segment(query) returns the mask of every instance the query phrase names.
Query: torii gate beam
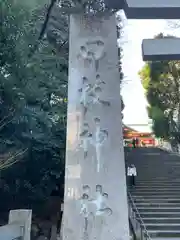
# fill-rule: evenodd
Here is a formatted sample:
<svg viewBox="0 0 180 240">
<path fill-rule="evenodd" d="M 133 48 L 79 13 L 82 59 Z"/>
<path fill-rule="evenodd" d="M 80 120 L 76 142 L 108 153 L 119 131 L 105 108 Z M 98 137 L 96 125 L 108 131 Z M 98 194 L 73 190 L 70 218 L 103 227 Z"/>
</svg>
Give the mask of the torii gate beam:
<svg viewBox="0 0 180 240">
<path fill-rule="evenodd" d="M 176 60 L 180 60 L 180 38 L 165 38 L 161 39 L 144 39 L 142 43 L 142 52 L 143 60 L 146 61 L 151 61 Z"/>
<path fill-rule="evenodd" d="M 180 19 L 180 0 L 105 0 L 108 7 L 116 9 L 124 9 L 126 15 L 128 19 Z M 168 38 L 166 39 L 145 39 L 142 44 L 142 50 L 143 60 L 146 61 L 171 60 L 180 60 L 180 48 L 179 50 L 180 43 L 180 39 L 176 38 Z"/>
<path fill-rule="evenodd" d="M 106 0 L 106 3 L 108 7 L 116 9 L 124 9 L 126 15 L 128 19 L 179 19 L 180 17 L 180 1 L 178 0 Z"/>
</svg>

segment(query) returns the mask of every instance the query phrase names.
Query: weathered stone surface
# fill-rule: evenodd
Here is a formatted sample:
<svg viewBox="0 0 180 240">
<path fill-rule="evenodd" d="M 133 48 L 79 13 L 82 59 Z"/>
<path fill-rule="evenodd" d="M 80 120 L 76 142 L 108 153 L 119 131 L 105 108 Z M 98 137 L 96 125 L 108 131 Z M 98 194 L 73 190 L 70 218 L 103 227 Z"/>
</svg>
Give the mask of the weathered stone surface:
<svg viewBox="0 0 180 240">
<path fill-rule="evenodd" d="M 30 240 L 31 221 L 32 211 L 30 210 L 18 209 L 20 210 L 11 210 L 9 214 L 9 219 L 8 224 L 0 227 L 0 239 L 7 240 L 9 240 L 19 238 L 20 238 L 21 236 L 22 240 Z"/>
<path fill-rule="evenodd" d="M 0 239 L 7 240 L 15 239 L 21 236 L 22 236 L 22 231 L 19 225 L 15 224 L 9 224 L 7 225 L 1 226 L 0 229 Z"/>
<path fill-rule="evenodd" d="M 21 239 L 26 240 L 30 240 L 31 224 L 32 214 L 32 210 L 19 209 L 17 210 L 11 210 L 9 214 L 9 219 L 8 224 L 12 224 L 16 223 L 21 222 L 20 226 L 23 226 L 23 238 Z"/>
<path fill-rule="evenodd" d="M 122 131 L 121 106 L 119 78 L 118 66 L 117 35 L 116 31 L 115 16 L 106 16 L 102 18 L 74 15 L 70 17 L 70 44 L 69 67 L 68 114 L 67 135 L 67 148 L 66 163 L 65 186 L 65 199 L 64 203 L 63 228 L 62 234 L 64 239 L 73 240 L 92 240 L 94 239 L 129 240 L 129 233 L 127 201 L 124 158 Z"/>
<path fill-rule="evenodd" d="M 180 43 L 180 38 L 164 38 L 162 39 L 144 39 L 142 45 L 142 52 L 143 60 L 146 61 L 150 61 L 169 60 L 180 60 L 180 47 L 179 49 Z"/>
</svg>

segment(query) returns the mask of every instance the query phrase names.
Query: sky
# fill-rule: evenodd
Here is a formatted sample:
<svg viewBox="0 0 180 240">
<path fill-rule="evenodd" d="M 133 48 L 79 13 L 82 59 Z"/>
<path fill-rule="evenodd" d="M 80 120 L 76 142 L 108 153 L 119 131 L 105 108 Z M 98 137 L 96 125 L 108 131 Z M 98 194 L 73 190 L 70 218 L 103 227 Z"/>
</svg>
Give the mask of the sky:
<svg viewBox="0 0 180 240">
<path fill-rule="evenodd" d="M 124 38 L 121 43 L 123 48 L 123 72 L 125 76 L 124 81 L 122 85 L 122 94 L 125 105 L 124 114 L 124 118 L 123 120 L 125 124 L 148 124 L 148 118 L 146 109 L 147 103 L 138 73 L 144 64 L 141 53 L 141 43 L 144 38 L 153 38 L 157 34 L 166 30 L 167 26 L 167 21 L 163 20 L 126 20 L 124 31 Z M 145 126 L 141 127 L 136 127 L 132 126 L 134 129 L 142 131 L 150 131 L 150 127 Z"/>
</svg>

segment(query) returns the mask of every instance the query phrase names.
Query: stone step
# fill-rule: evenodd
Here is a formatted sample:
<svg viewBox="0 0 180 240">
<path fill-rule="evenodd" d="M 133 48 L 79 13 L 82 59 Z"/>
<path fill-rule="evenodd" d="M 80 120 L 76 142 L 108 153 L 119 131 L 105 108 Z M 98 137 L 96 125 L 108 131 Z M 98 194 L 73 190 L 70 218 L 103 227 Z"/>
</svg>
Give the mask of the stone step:
<svg viewBox="0 0 180 240">
<path fill-rule="evenodd" d="M 136 184 L 135 188 L 138 187 L 142 186 L 147 187 L 157 186 L 158 188 L 158 186 L 161 187 L 167 187 L 165 186 L 172 187 L 170 186 L 175 187 L 176 185 L 176 187 L 180 186 L 180 183 L 175 183 L 171 185 L 172 184 L 167 184 L 153 183 L 147 183 L 141 184 L 137 182 L 137 181 L 136 179 Z M 168 180 L 170 183 L 171 180 L 172 179 Z M 129 181 L 128 179 L 127 182 Z"/>
<path fill-rule="evenodd" d="M 156 216 L 156 218 L 152 217 L 148 216 L 150 217 L 144 217 L 143 220 L 144 223 L 162 223 L 162 224 L 166 223 L 170 224 L 168 223 L 178 223 L 179 225 L 180 221 L 180 217 L 161 217 L 157 218 Z M 141 219 L 137 218 L 138 221 L 141 221 L 139 220 Z"/>
<path fill-rule="evenodd" d="M 161 171 L 162 170 L 161 172 L 158 173 L 161 174 L 162 177 L 162 172 L 163 170 L 163 172 L 166 171 L 173 170 L 171 169 L 175 170 L 180 169 L 180 165 L 170 163 L 172 164 L 171 166 L 169 163 L 163 162 L 163 166 L 162 168 L 161 164 L 157 164 L 153 163 L 155 164 L 150 163 L 146 165 L 142 165 L 135 163 L 135 165 L 138 171 L 138 173 L 144 173 L 139 170 L 143 170 L 147 172 L 150 172 L 154 170 L 154 172 L 158 172 L 158 168 L 161 167 Z M 127 165 L 126 168 L 128 167 Z M 156 166 L 156 170 L 155 168 Z M 176 169 L 175 168 L 176 166 Z"/>
<path fill-rule="evenodd" d="M 168 177 L 165 175 L 164 174 L 172 175 L 170 174 L 175 173 L 177 174 L 175 175 L 178 175 L 180 168 L 179 166 L 173 166 L 173 167 L 169 165 L 164 166 L 166 167 L 163 167 L 163 169 L 161 165 L 157 166 L 153 165 L 155 166 L 151 166 L 151 169 L 149 166 L 145 167 L 141 167 L 141 168 L 137 166 L 136 165 L 138 175 L 137 176 L 137 177 L 144 174 L 145 177 L 145 174 L 144 173 L 148 174 L 152 174 L 157 173 L 155 174 L 159 173 L 157 174 L 155 179 L 151 179 L 154 181 L 156 181 L 158 179 L 164 180 Z M 161 168 L 161 172 L 159 172 L 159 168 Z M 145 178 L 144 180 L 149 180 Z M 174 178 L 173 174 L 172 177 L 173 178 Z M 154 169 L 157 168 L 156 170 Z"/>
<path fill-rule="evenodd" d="M 135 161 L 132 163 L 135 164 L 141 167 L 142 166 L 147 166 L 147 163 L 150 164 L 150 169 L 152 165 L 161 165 L 162 169 L 163 168 L 165 164 L 169 163 L 170 165 L 170 163 L 172 164 L 173 163 L 172 167 L 173 166 L 176 164 L 179 165 L 179 162 L 178 162 L 176 157 L 172 157 L 172 156 L 171 154 L 171 159 L 173 160 L 170 161 L 167 159 L 163 159 L 163 164 L 162 166 L 162 161 L 152 161 L 152 158 L 149 159 L 148 157 L 145 162 Z M 127 166 L 131 164 L 129 163 L 127 163 Z M 172 161 L 172 163 L 170 162 Z"/>
<path fill-rule="evenodd" d="M 143 176 L 144 175 L 139 175 L 136 179 L 136 181 L 140 181 L 142 182 L 143 181 L 146 179 L 147 180 L 149 180 L 149 182 L 144 182 L 145 185 L 154 185 L 161 182 L 165 182 L 167 185 L 167 182 L 172 182 L 170 181 L 175 182 L 173 183 L 177 185 L 180 184 L 179 182 L 176 182 L 176 178 L 177 180 L 180 176 L 179 175 L 174 177 L 174 179 L 171 175 L 166 177 L 166 178 L 162 180 L 155 175 L 155 176 L 151 174 L 149 177 L 147 173 Z M 156 183 L 150 182 L 153 180 L 151 179 L 156 179 L 157 181 Z M 138 185 L 140 184 L 137 182 L 137 186 Z"/>
<path fill-rule="evenodd" d="M 158 159 L 160 161 L 157 161 L 157 156 L 156 158 L 151 157 L 154 155 L 149 156 L 151 155 L 148 156 L 146 153 L 146 161 L 142 162 L 143 165 L 147 163 L 145 162 L 150 162 L 154 164 L 159 164 L 157 163 L 161 164 L 163 162 L 170 162 L 169 160 L 169 156 L 171 156 L 171 158 L 172 162 L 176 162 L 176 164 L 179 158 L 177 158 L 177 156 L 172 154 L 167 157 L 165 154 L 163 157 L 163 161 L 162 159 Z M 140 163 L 139 159 L 134 159 L 133 161 L 133 165 L 135 163 Z M 128 161 L 127 162 L 128 164 L 132 164 Z M 160 154 L 161 156 L 163 155 L 161 154 Z"/>
<path fill-rule="evenodd" d="M 148 199 L 154 199 L 154 200 L 158 199 L 162 199 L 166 200 L 171 199 L 178 199 L 179 201 L 180 197 L 176 197 L 176 196 L 171 197 L 170 193 L 169 195 L 159 195 L 161 196 L 157 195 L 152 195 L 154 196 L 150 195 L 143 195 L 145 196 L 141 195 L 131 195 L 133 199 L 134 200 L 138 200 L 139 199 L 143 200 Z"/>
<path fill-rule="evenodd" d="M 176 184 L 180 184 L 180 180 L 179 179 L 173 180 L 170 182 L 165 178 L 167 180 L 161 181 L 157 180 L 158 178 L 154 179 L 148 180 L 147 179 L 139 180 L 137 180 L 137 183 L 140 184 L 144 185 L 145 184 L 149 183 L 154 185 L 155 184 L 166 184 L 171 185 Z"/>
<path fill-rule="evenodd" d="M 142 171 L 140 170 L 141 171 L 136 170 L 138 171 L 137 179 L 140 181 L 163 181 L 167 182 L 167 181 L 170 177 L 173 181 L 177 181 L 179 176 L 179 173 L 180 169 L 176 170 L 170 169 L 166 170 L 162 170 L 161 173 L 154 171 L 153 172 L 153 168 L 150 172 L 150 170 L 145 171 L 147 170 L 142 169 Z M 152 174 L 154 177 L 155 178 L 151 178 Z M 160 168 L 159 166 L 158 168 Z M 157 175 L 158 174 L 160 175 Z M 166 174 L 168 175 L 165 175 Z"/>
<path fill-rule="evenodd" d="M 152 174 L 157 173 L 160 175 L 156 175 L 157 179 L 151 179 L 153 180 L 162 179 L 162 180 L 167 178 L 167 176 L 162 174 L 166 173 L 164 174 L 169 174 L 176 173 L 178 175 L 180 168 L 179 166 L 175 166 L 173 167 L 169 165 L 166 165 L 166 166 L 162 168 L 161 166 L 151 166 L 151 168 L 148 167 L 150 166 L 145 167 L 147 166 L 141 167 L 141 168 L 136 165 L 138 175 L 137 176 L 137 177 L 144 174 L 145 177 L 145 174 L 143 173 Z M 158 169 L 154 170 L 156 168 L 161 168 L 161 172 L 158 171 Z M 173 174 L 172 177 L 173 178 L 174 178 Z"/>
<path fill-rule="evenodd" d="M 162 183 L 160 182 L 168 184 L 169 183 L 168 181 L 168 177 L 162 174 L 160 175 L 156 175 L 156 178 L 152 179 L 154 178 L 148 179 L 146 178 L 146 174 L 148 174 L 147 170 L 145 175 L 144 173 L 144 177 L 145 177 L 144 179 L 140 179 L 139 176 L 139 171 L 137 177 L 138 182 L 143 183 L 150 183 L 148 182 L 155 183 Z M 176 183 L 179 183 L 180 182 L 178 178 L 177 178 L 172 175 L 171 174 L 172 181 Z M 144 172 L 140 172 L 141 176 L 143 173 Z M 142 170 L 138 170 L 140 171 L 144 171 L 143 168 Z M 151 173 L 153 173 L 153 168 L 152 171 Z M 170 171 L 169 169 L 168 171 Z"/>
<path fill-rule="evenodd" d="M 180 207 L 175 207 L 177 206 L 171 207 L 152 207 L 146 206 L 148 207 L 138 207 L 138 211 L 141 212 L 141 211 L 146 212 L 158 212 L 156 211 L 161 212 L 168 212 L 170 213 L 175 212 L 180 214 Z"/>
<path fill-rule="evenodd" d="M 154 163 L 154 165 L 150 163 L 147 165 L 143 165 L 143 166 L 136 164 L 135 163 L 138 173 L 139 174 L 143 174 L 144 172 L 149 173 L 155 173 L 153 172 L 157 173 L 157 172 L 160 174 L 156 176 L 158 177 L 156 178 L 162 178 L 162 179 L 166 177 L 166 176 L 161 173 L 170 173 L 172 170 L 177 172 L 178 173 L 177 169 L 178 170 L 180 169 L 179 165 L 174 165 L 174 166 L 163 163 L 164 164 L 162 168 L 161 164 L 157 164 L 155 165 Z M 161 168 L 161 172 L 158 171 L 159 169 L 160 168 Z M 128 167 L 127 165 L 126 169 Z"/>
<path fill-rule="evenodd" d="M 127 158 L 126 167 L 131 163 L 134 163 L 137 169 L 138 175 L 136 178 L 136 186 L 133 188 L 129 188 L 134 201 L 147 228 L 149 233 L 153 240 L 169 240 L 176 239 L 180 240 L 180 159 L 176 156 L 171 154 L 171 155 L 157 149 L 136 149 L 131 152 Z M 127 181 L 129 180 L 127 177 Z"/>
<path fill-rule="evenodd" d="M 153 189 L 156 188 L 166 188 L 170 189 L 168 188 L 178 189 L 180 183 L 172 184 L 164 183 L 164 184 L 160 182 L 155 184 L 151 183 L 153 184 L 146 184 L 148 185 L 140 183 L 139 184 L 136 180 L 137 186 L 136 184 L 135 189 L 139 189 L 138 188 L 142 189 L 153 188 Z"/>
<path fill-rule="evenodd" d="M 157 187 L 162 188 L 172 188 L 170 187 L 174 188 L 178 188 L 180 185 L 180 183 L 168 184 L 159 183 L 153 184 L 155 183 L 148 183 L 150 184 L 146 183 L 142 184 L 143 183 L 137 183 L 137 180 L 136 183 L 135 189 L 140 188 L 159 188 Z"/>
<path fill-rule="evenodd" d="M 148 191 L 140 190 L 134 190 L 130 191 L 131 195 L 140 195 L 138 194 L 143 195 L 163 195 L 161 194 L 165 195 L 166 195 L 166 194 L 171 196 L 171 195 L 175 196 L 173 195 L 179 195 L 179 199 L 180 197 L 180 191 L 173 190 L 171 191 L 161 189 L 163 190 L 154 190 L 154 191 L 150 189 L 149 191 L 147 190 Z"/>
<path fill-rule="evenodd" d="M 151 198 L 153 197 L 147 198 L 142 198 L 144 197 L 140 198 L 133 199 L 136 204 L 137 202 L 137 204 L 142 202 L 146 204 L 147 202 L 147 204 L 150 203 L 155 203 L 160 204 L 163 203 L 161 204 L 173 203 L 171 204 L 178 203 L 176 204 L 180 203 L 180 198 Z"/>
<path fill-rule="evenodd" d="M 180 212 L 171 212 L 167 211 L 167 212 L 158 211 L 154 211 L 150 212 L 145 210 L 143 211 L 141 211 L 140 214 L 141 218 L 150 218 L 148 217 L 155 218 L 162 218 L 164 217 L 169 218 L 176 217 L 180 217 Z"/>
<path fill-rule="evenodd" d="M 128 186 L 128 189 L 131 190 L 143 190 L 150 189 L 148 190 L 153 189 L 151 190 L 158 189 L 172 189 L 174 190 L 179 189 L 180 185 L 180 184 L 174 185 L 138 185 L 136 182 L 136 186 L 133 187 L 133 188 L 130 186 Z"/>
<path fill-rule="evenodd" d="M 147 187 L 149 186 L 145 187 L 142 187 L 136 186 L 134 189 L 132 188 L 131 192 L 141 191 L 145 192 L 150 191 L 156 191 L 154 192 L 158 191 L 156 192 L 161 191 L 169 191 L 167 192 L 171 191 L 169 192 L 175 191 L 180 192 L 180 187 L 176 186 L 176 187 L 171 186 L 173 187 L 165 187 L 161 186 L 160 188 L 160 186 L 156 187 Z"/>
<path fill-rule="evenodd" d="M 170 169 L 176 166 L 177 166 L 178 169 L 180 166 L 177 162 L 177 160 L 173 159 L 175 160 L 172 160 L 171 166 L 169 162 L 169 161 L 158 162 L 157 161 L 155 162 L 147 160 L 145 161 L 147 162 L 141 163 L 143 162 L 138 162 L 138 161 L 133 163 L 137 168 L 142 170 L 142 169 L 146 168 L 147 170 L 149 165 L 149 169 L 152 170 L 153 167 L 158 166 L 156 167 L 161 167 L 163 169 L 167 169 L 168 165 Z M 131 164 L 126 164 L 126 168 L 127 167 Z M 159 169 L 155 169 L 156 171 Z M 163 162 L 163 166 L 162 164 Z"/>
<path fill-rule="evenodd" d="M 149 164 L 151 169 L 151 166 L 156 165 L 158 165 L 162 167 L 163 169 L 164 165 L 165 164 L 171 162 L 171 161 L 168 161 L 170 160 L 164 158 L 163 161 L 153 161 L 152 159 L 152 155 L 151 157 L 147 157 L 146 159 L 147 160 L 143 162 L 138 160 L 137 161 L 133 161 L 133 164 L 137 164 L 135 165 L 140 167 L 140 168 L 148 165 L 146 164 Z M 177 158 L 176 157 L 172 157 L 171 155 L 172 162 L 174 164 L 175 164 L 179 165 L 177 161 Z M 130 162 L 126 162 L 126 164 L 128 167 L 131 163 Z M 172 166 L 174 166 L 173 164 Z M 163 166 L 162 164 L 163 163 Z"/>
<path fill-rule="evenodd" d="M 145 178 L 150 180 L 154 178 L 156 178 L 156 176 L 150 175 L 152 176 L 148 176 L 146 173 L 146 176 L 139 175 L 138 179 L 137 177 L 136 180 L 136 184 L 137 186 L 141 185 L 137 182 L 138 180 L 143 181 Z M 168 177 L 164 180 L 170 181 L 168 182 L 173 181 L 173 178 L 170 176 L 166 176 Z M 147 186 L 148 185 L 154 185 L 156 184 L 149 182 L 150 183 L 145 183 L 143 184 Z M 174 185 L 178 186 L 180 183 L 174 183 Z M 160 179 L 156 179 L 160 182 L 162 181 Z M 180 176 L 175 177 L 178 178 L 180 177 Z"/>
<path fill-rule="evenodd" d="M 134 193 L 137 197 L 138 195 L 143 196 L 149 196 L 147 195 L 151 196 L 155 196 L 153 195 L 160 196 L 164 196 L 162 195 L 167 196 L 171 197 L 169 196 L 175 196 L 180 198 L 180 192 L 172 191 L 171 192 L 165 191 L 158 191 L 160 192 L 154 191 L 150 191 L 146 192 L 140 191 L 136 191 L 132 192 L 131 190 L 131 194 L 133 197 Z"/>
<path fill-rule="evenodd" d="M 149 231 L 150 230 L 159 230 L 157 231 L 162 230 L 170 230 L 168 231 L 175 230 L 179 230 L 180 232 L 180 223 L 146 223 L 145 225 L 147 230 Z"/>
<path fill-rule="evenodd" d="M 151 183 L 152 179 L 156 179 L 157 182 L 156 183 L 158 182 L 161 183 L 161 181 L 167 183 L 169 181 L 175 181 L 175 183 L 177 183 L 176 180 L 177 179 L 179 178 L 179 173 L 176 175 L 173 174 L 175 173 L 172 173 L 168 175 L 167 173 L 162 173 L 167 175 L 166 176 L 166 177 L 162 179 L 155 174 L 153 175 L 151 172 L 150 176 L 146 171 L 143 176 L 143 174 L 138 174 L 138 178 L 137 176 L 136 179 L 137 181 L 141 181 L 141 182 L 145 180 L 146 178 L 146 181 L 149 180 L 149 182 L 145 182 L 145 183 L 149 183 L 154 184 L 152 181 Z"/>
<path fill-rule="evenodd" d="M 148 232 L 150 236 L 150 237 L 154 238 L 155 237 L 162 237 L 166 238 L 169 237 L 167 238 L 172 237 L 170 238 L 176 237 L 180 237 L 180 230 L 149 230 Z"/>
<path fill-rule="evenodd" d="M 179 166 L 175 168 L 176 167 L 172 168 L 172 167 L 167 165 L 167 166 L 163 168 L 160 166 L 151 166 L 151 168 L 148 167 L 150 166 L 145 167 L 145 166 L 140 168 L 136 164 L 137 173 L 137 177 L 142 176 L 144 173 L 144 177 L 146 172 L 146 174 L 152 174 L 157 173 L 159 174 L 155 176 L 158 178 L 154 179 L 151 179 L 154 181 L 158 179 L 161 179 L 162 180 L 167 178 L 167 176 L 163 174 L 165 173 L 168 174 L 172 174 L 170 173 L 175 172 L 177 175 L 180 168 Z M 161 168 L 161 172 L 158 171 L 158 169 L 154 170 L 156 168 Z M 144 180 L 149 180 L 145 178 Z M 173 174 L 172 177 L 173 179 Z"/>
<path fill-rule="evenodd" d="M 161 180 L 165 179 L 163 180 L 167 179 L 167 176 L 163 174 L 167 174 L 171 176 L 173 177 L 171 178 L 176 178 L 172 175 L 170 174 L 174 173 L 178 176 L 179 171 L 180 169 L 179 167 L 175 169 L 171 168 L 167 166 L 167 168 L 161 169 L 161 172 L 157 171 L 159 170 L 154 170 L 154 168 L 159 168 L 162 166 L 156 166 L 152 167 L 152 169 L 147 168 L 149 167 L 145 168 L 142 168 L 142 170 L 137 168 L 137 175 L 138 173 L 137 177 L 142 176 L 144 175 L 145 177 L 147 173 L 150 177 L 150 174 L 156 175 L 154 173 L 158 174 L 154 180 L 161 179 Z M 145 178 L 145 180 L 149 180 L 147 179 Z"/>
<path fill-rule="evenodd" d="M 168 167 L 168 166 L 165 168 L 161 169 L 161 172 L 157 171 L 159 170 L 154 170 L 154 168 L 161 168 L 161 166 L 155 166 L 153 167 L 152 165 L 152 169 L 147 168 L 149 167 L 145 168 L 142 168 L 142 170 L 137 168 L 137 173 L 138 173 L 137 177 L 139 176 L 143 176 L 143 173 L 145 177 L 145 173 L 150 175 L 151 174 L 155 175 L 154 173 L 158 174 L 157 173 L 160 175 L 156 175 L 156 179 L 153 180 L 161 179 L 162 180 L 167 178 L 167 176 L 163 174 L 167 174 L 171 176 L 172 172 L 173 173 L 177 174 L 175 175 L 178 176 L 180 168 L 178 166 L 176 169 Z M 173 176 L 172 174 L 172 178 L 176 178 Z M 145 180 L 149 180 L 147 179 L 145 178 Z"/>
<path fill-rule="evenodd" d="M 136 163 L 137 172 L 139 177 L 139 174 L 142 174 L 146 172 L 147 173 L 159 173 L 159 175 L 157 175 L 157 178 L 161 178 L 162 179 L 166 178 L 166 175 L 163 175 L 163 173 L 168 173 L 169 175 L 172 171 L 178 173 L 178 172 L 180 169 L 180 165 L 173 165 L 173 166 L 168 164 L 164 165 L 162 169 L 162 166 L 160 165 L 154 165 L 148 166 L 151 164 L 149 164 L 146 166 L 138 166 Z M 158 171 L 159 168 L 161 168 L 161 172 Z M 129 166 L 125 167 L 128 168 L 128 167 Z M 163 164 L 165 164 L 164 162 Z"/>
<path fill-rule="evenodd" d="M 146 153 L 146 156 L 143 154 L 143 157 L 147 157 L 146 158 L 146 161 L 144 161 L 144 162 L 140 160 L 142 159 L 134 159 L 133 164 L 137 163 L 138 165 L 141 161 L 142 164 L 143 165 L 147 164 L 147 162 L 151 162 L 153 164 L 161 164 L 163 161 L 160 159 L 159 158 L 157 162 L 157 157 L 159 154 L 157 155 L 147 155 Z M 176 156 L 171 155 L 173 156 L 171 156 L 173 162 L 177 162 L 178 161 Z M 163 158 L 164 162 L 169 162 L 169 159 L 166 157 Z M 154 157 L 152 156 L 156 156 L 155 158 L 156 160 L 154 161 L 153 162 L 154 158 Z M 129 161 L 128 163 L 130 164 Z M 153 160 L 151 160 L 152 158 Z M 162 157 L 162 154 L 161 155 Z"/>
<path fill-rule="evenodd" d="M 168 162 L 165 162 L 163 163 L 170 166 L 170 168 L 175 168 L 175 167 L 179 168 L 180 166 L 180 162 L 178 162 L 174 160 L 175 161 L 170 162 L 172 161 Z"/>
<path fill-rule="evenodd" d="M 148 207 L 157 207 L 155 208 L 162 207 L 168 208 L 171 207 L 179 207 L 180 209 L 180 203 L 146 203 L 148 202 L 144 203 L 143 201 L 140 203 L 136 203 L 136 207 L 138 208 L 141 207 L 145 207 L 143 208 Z"/>
<path fill-rule="evenodd" d="M 179 169 L 180 171 L 179 167 L 178 169 L 171 169 L 167 167 L 167 169 L 161 169 L 161 172 L 158 171 L 153 169 L 152 167 L 151 171 L 149 168 L 145 169 L 143 168 L 142 170 L 138 169 L 140 170 L 137 169 L 137 174 L 138 172 L 137 179 L 140 176 L 146 176 L 146 173 L 148 176 L 155 175 L 156 175 L 156 178 L 153 180 L 161 179 L 162 181 L 167 179 L 168 176 L 172 176 L 172 179 L 175 179 L 175 177 L 179 176 Z M 160 168 L 160 166 L 154 166 L 155 169 L 155 167 Z M 172 175 L 172 174 L 176 174 L 177 175 Z M 148 180 L 146 177 L 145 180 Z M 165 175 L 166 174 L 168 175 Z"/>
<path fill-rule="evenodd" d="M 179 240 L 179 237 L 172 237 L 174 238 L 168 237 L 162 237 L 164 238 L 158 237 L 153 237 L 152 240 Z"/>
</svg>

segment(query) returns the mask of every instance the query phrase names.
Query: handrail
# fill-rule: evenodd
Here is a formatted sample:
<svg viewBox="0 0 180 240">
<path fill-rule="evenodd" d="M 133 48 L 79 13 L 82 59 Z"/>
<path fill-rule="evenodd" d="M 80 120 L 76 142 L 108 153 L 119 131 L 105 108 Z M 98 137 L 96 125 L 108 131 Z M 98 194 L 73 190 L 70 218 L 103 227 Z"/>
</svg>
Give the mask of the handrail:
<svg viewBox="0 0 180 240">
<path fill-rule="evenodd" d="M 129 198 L 131 202 L 132 206 L 132 207 L 135 211 L 139 218 L 141 226 L 141 230 L 143 228 L 144 233 L 142 234 L 145 234 L 147 238 L 145 239 L 149 240 L 153 240 L 152 239 L 149 234 L 145 225 L 143 219 L 142 219 L 140 214 L 132 197 L 130 193 L 131 192 L 128 192 Z M 138 221 L 137 218 L 136 221 Z"/>
</svg>

